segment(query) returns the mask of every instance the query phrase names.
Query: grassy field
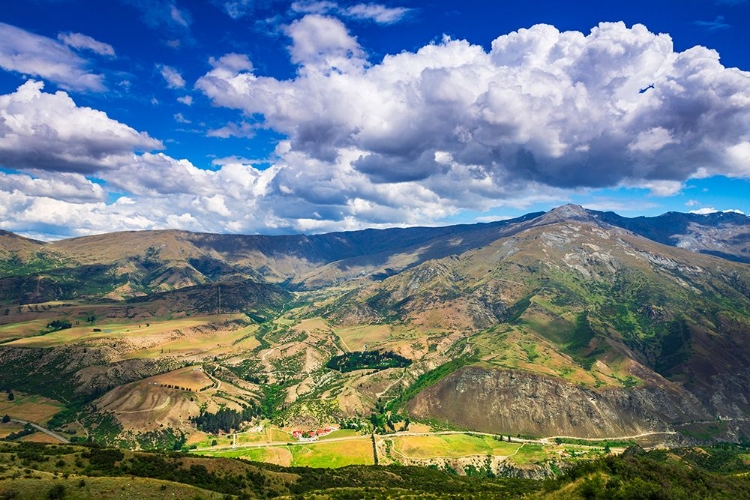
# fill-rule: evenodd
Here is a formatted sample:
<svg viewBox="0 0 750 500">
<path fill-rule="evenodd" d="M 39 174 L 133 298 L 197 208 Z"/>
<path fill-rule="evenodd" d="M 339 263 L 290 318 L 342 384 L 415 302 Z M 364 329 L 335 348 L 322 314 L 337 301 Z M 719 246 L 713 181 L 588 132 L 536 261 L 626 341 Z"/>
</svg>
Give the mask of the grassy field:
<svg viewBox="0 0 750 500">
<path fill-rule="evenodd" d="M 165 354 L 181 356 L 216 356 L 246 350 L 251 350 L 258 346 L 260 342 L 252 335 L 257 329 L 258 325 L 251 325 L 234 331 L 221 330 L 182 337 L 167 341 L 156 347 L 151 347 L 129 353 L 125 358 L 156 358 Z"/>
<path fill-rule="evenodd" d="M 322 440 L 326 440 L 345 437 L 354 437 L 361 436 L 361 434 L 358 430 L 352 429 L 340 429 L 318 439 Z"/>
<path fill-rule="evenodd" d="M 31 395 L 14 392 L 14 401 L 8 401 L 6 393 L 0 393 L 0 416 L 8 414 L 11 417 L 44 425 L 52 416 L 63 408 L 62 404 L 54 400 L 37 395 Z"/>
<path fill-rule="evenodd" d="M 21 431 L 24 427 L 24 425 L 16 422 L 11 421 L 6 423 L 0 423 L 0 439 L 2 439 L 9 435 L 9 434 Z"/>
<path fill-rule="evenodd" d="M 20 339 L 11 343 L 11 345 L 19 346 L 50 347 L 71 343 L 90 341 L 102 339 L 115 339 L 126 338 L 130 340 L 137 340 L 138 338 L 163 336 L 179 330 L 188 329 L 210 324 L 215 324 L 225 320 L 230 321 L 242 316 L 234 315 L 206 316 L 164 320 L 145 320 L 129 321 L 117 320 L 109 322 L 105 321 L 98 321 L 94 324 L 82 324 L 43 335 Z M 37 333 L 46 326 L 46 323 L 35 321 L 22 324 L 28 329 L 38 327 Z M 215 338 L 209 338 L 203 344 L 215 345 Z M 7 331 L 13 330 L 6 325 L 2 330 Z M 20 325 L 11 325 L 16 328 Z"/>
<path fill-rule="evenodd" d="M 549 455 L 550 450 L 545 446 L 538 444 L 525 443 L 512 458 L 513 462 L 519 465 L 523 465 L 532 464 L 546 459 Z"/>
<path fill-rule="evenodd" d="M 392 328 L 388 325 L 363 325 L 348 328 L 336 329 L 335 333 L 343 340 L 350 350 L 354 351 L 361 350 L 366 343 L 370 345 L 387 341 L 392 333 Z"/>
<path fill-rule="evenodd" d="M 497 440 L 489 436 L 478 436 L 466 434 L 449 434 L 445 435 L 419 436 L 402 436 L 392 438 L 393 444 L 392 450 L 396 456 L 400 455 L 407 458 L 418 459 L 436 458 L 440 457 L 455 458 L 473 455 L 484 455 L 507 456 L 513 454 L 520 447 L 520 443 L 510 443 Z"/>
<path fill-rule="evenodd" d="M 372 465 L 374 462 L 372 444 L 369 437 L 364 436 L 360 439 L 355 439 L 344 442 L 331 442 L 321 441 L 280 446 L 245 448 L 226 450 L 197 452 L 202 455 L 227 458 L 243 458 L 248 460 L 272 463 L 290 466 L 303 466 L 329 468 L 336 468 L 351 465 Z"/>
<path fill-rule="evenodd" d="M 133 477 L 125 481 L 121 478 L 107 477 L 87 477 L 83 479 L 75 477 L 63 478 L 49 473 L 35 472 L 20 478 L 12 479 L 6 477 L 0 479 L 0 492 L 15 492 L 2 498 L 12 498 L 20 500 L 36 500 L 40 498 L 62 498 L 74 500 L 100 498 L 129 500 L 134 499 L 157 499 L 166 498 L 182 500 L 190 500 L 198 498 L 209 500 L 224 498 L 222 494 L 183 484 L 146 478 Z M 63 496 L 54 496 L 50 493 L 54 487 L 58 491 L 64 491 Z"/>
<path fill-rule="evenodd" d="M 198 391 L 203 388 L 211 386 L 214 384 L 213 380 L 206 375 L 200 367 L 194 366 L 189 366 L 184 368 L 153 377 L 148 379 L 154 383 L 165 385 L 170 385 L 188 389 L 194 391 Z"/>
<path fill-rule="evenodd" d="M 274 426 L 267 426 L 262 431 L 258 432 L 249 431 L 237 433 L 237 445 L 249 444 L 291 442 L 295 441 L 289 432 L 284 431 Z M 204 439 L 194 442 L 198 448 L 206 448 L 212 446 L 228 446 L 234 444 L 234 439 L 232 434 L 226 434 L 224 435 L 207 435 Z M 212 441 L 216 441 L 216 445 L 212 445 Z"/>
<path fill-rule="evenodd" d="M 48 321 L 40 319 L 18 323 L 14 323 L 0 326 L 0 342 L 5 342 L 12 339 L 18 339 L 39 334 L 39 332 L 45 328 Z"/>
</svg>

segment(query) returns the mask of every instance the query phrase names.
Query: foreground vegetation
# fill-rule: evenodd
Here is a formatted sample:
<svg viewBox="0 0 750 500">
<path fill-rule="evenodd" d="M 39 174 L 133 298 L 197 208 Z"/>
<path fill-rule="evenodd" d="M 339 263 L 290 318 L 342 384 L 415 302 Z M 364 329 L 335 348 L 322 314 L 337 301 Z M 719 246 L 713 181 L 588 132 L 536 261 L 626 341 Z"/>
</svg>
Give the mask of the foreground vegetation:
<svg viewBox="0 0 750 500">
<path fill-rule="evenodd" d="M 750 464 L 747 447 L 731 445 L 699 449 L 689 448 L 646 452 L 637 447 L 631 447 L 622 456 L 609 456 L 578 464 L 556 478 L 543 481 L 509 478 L 457 476 L 437 469 L 399 466 L 351 466 L 338 469 L 299 467 L 288 468 L 233 459 L 188 456 L 183 454 L 158 454 L 74 445 L 47 445 L 36 443 L 1 443 L 0 448 L 0 499 L 55 498 L 267 498 L 276 497 L 317 498 L 518 498 L 522 497 L 543 498 L 750 498 Z"/>
</svg>

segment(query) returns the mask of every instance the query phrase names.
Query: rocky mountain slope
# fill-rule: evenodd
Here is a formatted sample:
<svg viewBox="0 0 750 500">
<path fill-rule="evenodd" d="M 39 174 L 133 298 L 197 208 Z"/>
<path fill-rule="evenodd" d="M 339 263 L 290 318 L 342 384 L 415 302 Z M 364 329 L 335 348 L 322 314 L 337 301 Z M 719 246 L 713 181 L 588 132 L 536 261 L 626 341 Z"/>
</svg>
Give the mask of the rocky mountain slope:
<svg viewBox="0 0 750 500">
<path fill-rule="evenodd" d="M 199 366 L 236 395 L 164 394 L 197 416 L 200 405 L 263 403 L 269 417 L 284 422 L 337 420 L 400 413 L 482 431 L 539 435 L 614 436 L 722 422 L 719 434 L 731 440 L 750 433 L 750 266 L 750 218 L 736 214 L 697 215 L 670 213 L 658 217 L 630 219 L 569 205 L 551 211 L 489 224 L 360 231 L 309 236 L 254 236 L 198 234 L 176 231 L 118 233 L 45 243 L 0 233 L 0 364 L 4 370 L 24 358 L 25 368 L 0 376 L 0 385 L 24 384 L 31 393 L 49 373 L 64 374 L 57 393 L 83 405 L 124 383 L 189 366 Z M 331 357 L 366 350 L 397 354 L 411 363 L 372 369 L 365 365 L 350 374 L 325 367 Z M 139 375 L 127 376 L 111 368 L 132 366 Z M 50 326 L 68 321 L 72 328 L 61 332 Z M 110 409 L 127 429 L 126 414 Z"/>
</svg>

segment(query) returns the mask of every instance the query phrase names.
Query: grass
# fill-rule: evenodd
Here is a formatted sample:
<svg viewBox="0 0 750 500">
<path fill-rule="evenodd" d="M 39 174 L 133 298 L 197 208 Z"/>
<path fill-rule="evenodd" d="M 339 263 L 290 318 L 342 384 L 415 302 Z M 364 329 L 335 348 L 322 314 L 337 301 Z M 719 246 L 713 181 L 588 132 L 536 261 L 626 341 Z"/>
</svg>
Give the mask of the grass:
<svg viewBox="0 0 750 500">
<path fill-rule="evenodd" d="M 5 423 L 0 423 L 0 439 L 2 439 L 9 435 L 9 434 L 18 432 L 24 429 L 24 425 L 13 421 Z"/>
<path fill-rule="evenodd" d="M 362 435 L 359 430 L 353 429 L 340 429 L 329 434 L 325 436 L 318 438 L 321 440 L 325 440 L 346 437 L 354 437 Z"/>
<path fill-rule="evenodd" d="M 324 468 L 337 468 L 352 465 L 370 465 L 374 463 L 372 443 L 368 436 L 364 436 L 360 439 L 353 439 L 343 443 L 339 442 L 321 441 L 281 446 L 257 447 L 240 448 L 227 450 L 196 452 L 201 455 L 226 458 L 243 458 L 248 460 L 273 463 L 281 465 Z"/>
<path fill-rule="evenodd" d="M 188 389 L 196 392 L 207 387 L 213 386 L 214 382 L 197 366 L 189 366 L 184 368 L 153 377 L 150 380 L 154 383 L 164 385 L 169 385 Z"/>
<path fill-rule="evenodd" d="M 209 324 L 215 324 L 222 320 L 230 320 L 238 318 L 238 315 L 224 315 L 184 318 L 156 321 L 152 320 L 124 321 L 118 321 L 106 323 L 97 321 L 94 325 L 86 324 L 77 325 L 71 328 L 50 333 L 45 335 L 26 338 L 9 343 L 9 345 L 31 347 L 51 347 L 73 343 L 79 343 L 104 339 L 121 339 L 134 340 L 171 334 L 175 331 L 203 326 Z M 203 335 L 197 337 L 200 339 L 190 343 L 197 348 L 216 345 L 216 334 L 222 334 L 222 342 L 228 332 L 219 330 L 214 334 L 208 334 L 202 339 Z M 229 332 L 235 334 L 238 332 Z"/>
<path fill-rule="evenodd" d="M 364 325 L 340 329 L 336 329 L 335 332 L 344 342 L 349 349 L 353 351 L 362 350 L 365 345 L 371 346 L 375 344 L 386 342 L 389 338 L 392 332 L 392 326 L 384 324 L 377 325 Z"/>
<path fill-rule="evenodd" d="M 414 459 L 422 459 L 443 457 L 450 458 L 456 458 L 474 455 L 484 455 L 507 456 L 513 454 L 522 445 L 518 443 L 511 443 L 500 441 L 490 436 L 484 436 L 465 434 L 447 434 L 445 435 L 417 436 L 401 436 L 392 438 L 395 454 Z"/>
<path fill-rule="evenodd" d="M 351 465 L 370 465 L 374 463 L 372 443 L 368 436 L 361 439 L 346 441 L 345 445 L 339 442 L 323 442 L 295 445 L 290 447 L 293 457 L 292 466 L 303 466 L 327 468 L 336 468 Z"/>
<path fill-rule="evenodd" d="M 27 478 L 23 477 L 15 479 L 0 479 L 0 490 L 6 492 L 13 491 L 16 495 L 6 497 L 21 500 L 36 500 L 40 498 L 53 498 L 49 494 L 53 487 L 58 488 L 63 487 L 64 494 L 61 498 L 74 500 L 79 499 L 103 498 L 112 499 L 157 499 L 166 498 L 184 500 L 199 498 L 217 500 L 223 498 L 222 494 L 183 484 L 146 478 L 133 477 L 125 481 L 121 478 L 107 477 L 85 477 L 81 486 L 81 478 L 75 477 L 64 478 L 55 476 L 53 474 L 36 472 Z"/>
<path fill-rule="evenodd" d="M 0 416 L 7 415 L 17 419 L 29 421 L 43 425 L 56 413 L 62 409 L 63 405 L 57 401 L 41 396 L 14 392 L 15 397 L 13 401 L 8 401 L 6 393 L 0 393 Z"/>
<path fill-rule="evenodd" d="M 35 320 L 9 324 L 3 325 L 0 326 L 0 343 L 8 342 L 19 339 L 38 335 L 46 326 L 48 322 L 46 319 L 38 319 L 40 320 Z"/>
<path fill-rule="evenodd" d="M 714 423 L 694 423 L 676 427 L 676 429 L 680 434 L 700 440 L 705 441 L 709 441 L 726 432 L 727 424 L 721 420 Z"/>
<path fill-rule="evenodd" d="M 537 444 L 525 443 L 511 459 L 515 463 L 519 465 L 524 465 L 533 464 L 545 460 L 548 456 L 548 452 L 544 445 Z"/>
</svg>

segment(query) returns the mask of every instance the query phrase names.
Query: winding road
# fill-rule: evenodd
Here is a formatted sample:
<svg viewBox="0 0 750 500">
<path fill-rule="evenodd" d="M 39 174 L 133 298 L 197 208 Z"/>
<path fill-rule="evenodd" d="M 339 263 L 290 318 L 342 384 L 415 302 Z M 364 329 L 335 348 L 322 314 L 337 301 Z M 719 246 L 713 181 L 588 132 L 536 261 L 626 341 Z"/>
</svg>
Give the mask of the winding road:
<svg viewBox="0 0 750 500">
<path fill-rule="evenodd" d="M 11 418 L 11 421 L 24 425 L 28 424 L 30 425 L 39 431 L 44 433 L 66 444 L 71 443 L 68 439 L 61 435 L 55 432 L 45 428 L 35 423 L 27 421 L 19 420 L 20 419 Z"/>
</svg>

